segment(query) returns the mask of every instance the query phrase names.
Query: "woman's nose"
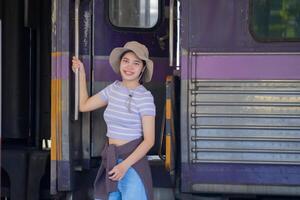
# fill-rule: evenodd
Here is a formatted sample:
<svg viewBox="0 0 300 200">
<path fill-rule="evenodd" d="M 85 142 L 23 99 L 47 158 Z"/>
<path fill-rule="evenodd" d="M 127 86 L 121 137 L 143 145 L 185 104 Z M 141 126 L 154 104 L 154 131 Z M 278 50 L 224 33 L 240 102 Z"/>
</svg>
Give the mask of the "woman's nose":
<svg viewBox="0 0 300 200">
<path fill-rule="evenodd" d="M 129 62 L 126 64 L 126 66 L 128 69 L 132 69 L 133 67 L 133 63 Z"/>
</svg>

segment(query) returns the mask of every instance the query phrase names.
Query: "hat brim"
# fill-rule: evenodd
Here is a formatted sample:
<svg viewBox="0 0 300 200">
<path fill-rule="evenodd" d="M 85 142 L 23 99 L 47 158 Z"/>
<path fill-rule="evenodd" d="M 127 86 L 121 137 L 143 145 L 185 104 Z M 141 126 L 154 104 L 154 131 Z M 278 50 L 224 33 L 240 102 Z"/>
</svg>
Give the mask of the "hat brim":
<svg viewBox="0 0 300 200">
<path fill-rule="evenodd" d="M 143 80 L 141 81 L 146 82 L 152 81 L 151 80 L 153 73 L 153 61 L 150 59 L 140 54 L 139 52 L 132 49 L 121 47 L 116 47 L 118 48 L 114 48 L 110 54 L 109 59 L 110 64 L 115 73 L 120 74 L 120 58 L 123 53 L 127 51 L 131 51 L 135 53 L 139 59 L 144 60 L 146 63 L 146 68 L 144 72 Z"/>
</svg>

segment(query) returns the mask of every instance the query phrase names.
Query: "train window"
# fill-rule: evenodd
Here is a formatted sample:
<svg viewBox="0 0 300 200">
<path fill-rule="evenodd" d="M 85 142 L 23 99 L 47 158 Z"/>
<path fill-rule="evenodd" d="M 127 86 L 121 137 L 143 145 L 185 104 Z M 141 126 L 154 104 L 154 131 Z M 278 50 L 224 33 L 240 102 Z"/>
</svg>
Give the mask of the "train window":
<svg viewBox="0 0 300 200">
<path fill-rule="evenodd" d="M 109 18 L 112 24 L 115 26 L 123 28 L 143 28 L 149 29 L 147 28 L 152 28 L 157 24 L 159 15 L 159 0 L 125 0 L 127 1 L 121 0 L 109 0 Z"/>
<path fill-rule="evenodd" d="M 250 27 L 251 33 L 253 34 L 254 38 L 260 41 L 281 41 L 296 40 L 300 40 L 300 0 L 253 0 L 251 3 L 251 9 L 250 14 L 251 18 Z"/>
</svg>

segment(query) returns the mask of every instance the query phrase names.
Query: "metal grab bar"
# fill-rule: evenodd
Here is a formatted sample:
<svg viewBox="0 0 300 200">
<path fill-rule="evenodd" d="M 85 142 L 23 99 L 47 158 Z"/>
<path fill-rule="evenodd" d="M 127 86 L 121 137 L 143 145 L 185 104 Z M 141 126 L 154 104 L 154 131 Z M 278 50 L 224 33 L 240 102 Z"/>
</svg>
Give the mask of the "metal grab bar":
<svg viewBox="0 0 300 200">
<path fill-rule="evenodd" d="M 173 59 L 174 55 L 172 54 L 174 54 L 173 49 L 173 45 L 174 29 L 174 0 L 170 0 L 169 17 L 169 66 L 173 66 Z"/>
<path fill-rule="evenodd" d="M 75 57 L 78 58 L 79 56 L 79 10 L 80 0 L 75 0 Z M 75 74 L 75 97 L 74 120 L 78 120 L 79 104 L 79 73 L 78 69 L 76 69 Z"/>
<path fill-rule="evenodd" d="M 2 21 L 0 18 L 0 105 L 2 105 Z M 0 131 L 1 129 L 0 135 L 0 139 L 2 136 L 2 106 L 0 106 Z"/>
<path fill-rule="evenodd" d="M 180 65 L 180 44 L 181 46 L 180 41 L 180 23 L 181 19 L 180 8 L 180 1 L 177 0 L 176 5 L 177 3 L 177 8 L 176 17 L 177 25 L 176 29 L 177 27 L 176 35 L 177 33 L 176 49 L 176 67 L 179 67 Z"/>
</svg>

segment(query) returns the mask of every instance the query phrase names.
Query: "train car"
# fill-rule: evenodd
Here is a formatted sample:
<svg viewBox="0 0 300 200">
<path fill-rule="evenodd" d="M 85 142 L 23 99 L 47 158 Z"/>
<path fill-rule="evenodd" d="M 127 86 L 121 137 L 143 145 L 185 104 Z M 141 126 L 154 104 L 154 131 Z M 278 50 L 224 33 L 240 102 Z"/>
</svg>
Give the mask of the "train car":
<svg viewBox="0 0 300 200">
<path fill-rule="evenodd" d="M 42 0 L 1 0 L 0 4 L 1 66 L 1 141 L 1 199 L 76 199 L 93 199 L 93 182 L 101 160 L 100 152 L 105 142 L 106 127 L 103 118 L 104 109 L 86 113 L 78 113 L 78 79 L 71 69 L 71 56 L 78 56 L 85 64 L 89 95 L 95 94 L 119 77 L 115 75 L 108 62 L 109 53 L 115 47 L 122 46 L 128 41 L 136 40 L 146 45 L 155 64 L 152 82 L 144 85 L 154 96 L 157 113 L 156 118 L 156 142 L 148 155 L 152 172 L 155 199 L 261 199 L 265 198 L 296 199 L 300 197 L 300 132 L 300 3 L 296 0 L 191 0 L 187 1 L 173 0 Z"/>
<path fill-rule="evenodd" d="M 193 192 L 250 194 L 287 195 L 299 195 L 299 105 L 299 75 L 300 71 L 299 38 L 299 7 L 299 1 L 259 1 L 188 1 L 182 2 L 181 31 L 181 121 L 180 141 L 181 149 L 181 191 L 189 193 Z"/>
</svg>

